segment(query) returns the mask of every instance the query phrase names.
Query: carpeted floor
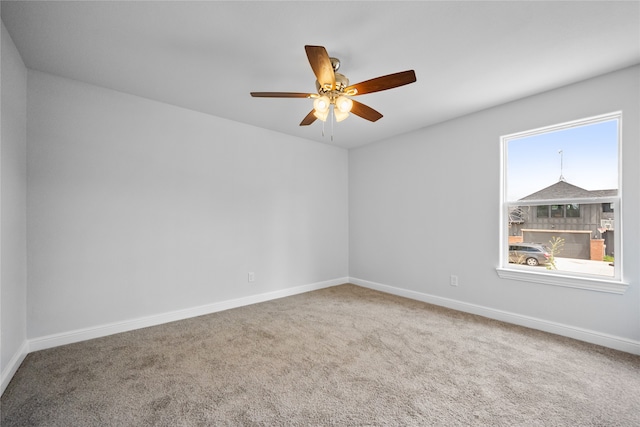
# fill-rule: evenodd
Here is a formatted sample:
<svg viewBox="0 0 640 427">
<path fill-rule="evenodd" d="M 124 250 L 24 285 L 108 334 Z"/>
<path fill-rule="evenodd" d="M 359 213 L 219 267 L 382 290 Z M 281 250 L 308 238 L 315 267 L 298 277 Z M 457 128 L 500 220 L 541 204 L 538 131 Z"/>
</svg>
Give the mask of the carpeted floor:
<svg viewBox="0 0 640 427">
<path fill-rule="evenodd" d="M 508 426 L 640 426 L 640 357 L 556 336 L 365 289 L 352 285 L 344 285 L 173 323 L 32 353 L 28 356 L 1 398 L 1 426 L 330 426 L 448 426 L 465 425 Z"/>
</svg>

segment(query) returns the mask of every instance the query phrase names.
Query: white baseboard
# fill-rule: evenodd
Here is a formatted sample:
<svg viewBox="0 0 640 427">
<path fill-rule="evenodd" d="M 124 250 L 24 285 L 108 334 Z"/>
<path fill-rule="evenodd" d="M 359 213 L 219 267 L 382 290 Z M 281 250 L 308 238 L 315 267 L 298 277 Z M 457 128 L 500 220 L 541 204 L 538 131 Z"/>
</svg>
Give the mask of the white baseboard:
<svg viewBox="0 0 640 427">
<path fill-rule="evenodd" d="M 24 341 L 20 348 L 14 355 L 8 363 L 4 370 L 3 370 L 1 374 L 0 393 L 0 397 L 3 393 L 11 380 L 26 357 L 29 351 L 29 346 L 27 341 Z"/>
<path fill-rule="evenodd" d="M 19 350 L 9 362 L 1 374 L 0 395 L 4 392 L 9 383 L 26 357 L 28 353 L 114 334 L 167 323 L 258 303 L 290 296 L 343 284 L 348 282 L 348 277 L 336 279 L 279 290 L 185 309 L 119 322 L 50 335 L 26 340 Z"/>
<path fill-rule="evenodd" d="M 16 353 L 1 374 L 0 394 L 1 396 L 29 352 L 36 351 L 133 330 L 185 319 L 281 298 L 348 283 L 456 310 L 564 336 L 634 354 L 640 355 L 640 342 L 558 323 L 459 301 L 395 287 L 351 277 L 345 277 L 240 298 L 151 316 L 87 328 L 27 340 Z"/>
<path fill-rule="evenodd" d="M 640 355 L 640 341 L 636 341 L 599 332 L 571 326 L 550 321 L 464 302 L 382 284 L 351 277 L 348 281 L 353 284 L 371 289 L 452 309 L 514 324 L 575 339 L 634 354 Z"/>
<path fill-rule="evenodd" d="M 119 322 L 50 335 L 28 340 L 28 352 L 36 351 L 124 332 L 204 315 L 235 308 L 276 299 L 343 284 L 348 282 L 348 277 L 336 279 L 269 292 L 180 310 Z"/>
</svg>

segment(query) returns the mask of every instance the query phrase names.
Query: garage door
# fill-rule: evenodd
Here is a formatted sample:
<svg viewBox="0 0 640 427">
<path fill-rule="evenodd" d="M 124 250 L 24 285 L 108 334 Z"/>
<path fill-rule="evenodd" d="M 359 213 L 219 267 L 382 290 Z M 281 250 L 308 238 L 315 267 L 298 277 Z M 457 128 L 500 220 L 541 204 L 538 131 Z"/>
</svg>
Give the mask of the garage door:
<svg viewBox="0 0 640 427">
<path fill-rule="evenodd" d="M 532 242 L 545 244 L 551 249 L 551 241 L 553 237 L 564 239 L 564 244 L 560 252 L 556 256 L 567 258 L 590 259 L 590 241 L 591 231 L 568 231 L 546 230 L 523 230 L 523 238 L 524 242 Z"/>
</svg>

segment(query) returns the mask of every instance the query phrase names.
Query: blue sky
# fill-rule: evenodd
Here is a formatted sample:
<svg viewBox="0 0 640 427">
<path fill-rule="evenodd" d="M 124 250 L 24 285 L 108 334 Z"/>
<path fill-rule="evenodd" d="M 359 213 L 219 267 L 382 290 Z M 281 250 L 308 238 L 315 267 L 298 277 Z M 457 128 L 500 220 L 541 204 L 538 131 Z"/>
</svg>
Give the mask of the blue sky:
<svg viewBox="0 0 640 427">
<path fill-rule="evenodd" d="M 618 120 L 602 122 L 508 141 L 507 160 L 507 200 L 517 200 L 553 184 L 559 181 L 561 173 L 561 156 L 558 151 L 562 150 L 562 175 L 566 182 L 588 190 L 613 189 L 618 188 Z"/>
</svg>

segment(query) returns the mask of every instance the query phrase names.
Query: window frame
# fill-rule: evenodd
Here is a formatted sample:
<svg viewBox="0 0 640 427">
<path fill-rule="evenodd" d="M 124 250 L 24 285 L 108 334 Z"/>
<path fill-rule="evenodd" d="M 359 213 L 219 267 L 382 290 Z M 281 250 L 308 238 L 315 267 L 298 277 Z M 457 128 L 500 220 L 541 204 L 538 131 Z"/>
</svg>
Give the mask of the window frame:
<svg viewBox="0 0 640 427">
<path fill-rule="evenodd" d="M 500 141 L 500 162 L 501 166 L 500 179 L 499 235 L 499 261 L 496 270 L 499 278 L 530 282 L 546 285 L 568 287 L 608 293 L 624 294 L 629 284 L 623 280 L 623 256 L 622 252 L 623 242 L 622 196 L 623 192 L 622 171 L 622 111 L 609 113 L 565 122 L 501 136 Z M 509 263 L 508 220 L 509 209 L 516 206 L 516 202 L 507 200 L 507 181 L 508 145 L 510 141 L 526 137 L 568 129 L 612 120 L 616 120 L 618 136 L 617 146 L 618 154 L 618 190 L 616 196 L 598 197 L 562 200 L 562 204 L 612 203 L 616 235 L 614 242 L 614 251 L 616 255 L 613 277 L 555 270 L 533 271 L 523 266 Z M 518 202 L 517 204 L 531 206 L 548 205 L 549 217 L 551 217 L 551 205 L 558 204 L 558 200 L 539 200 L 532 203 L 526 203 Z"/>
</svg>

